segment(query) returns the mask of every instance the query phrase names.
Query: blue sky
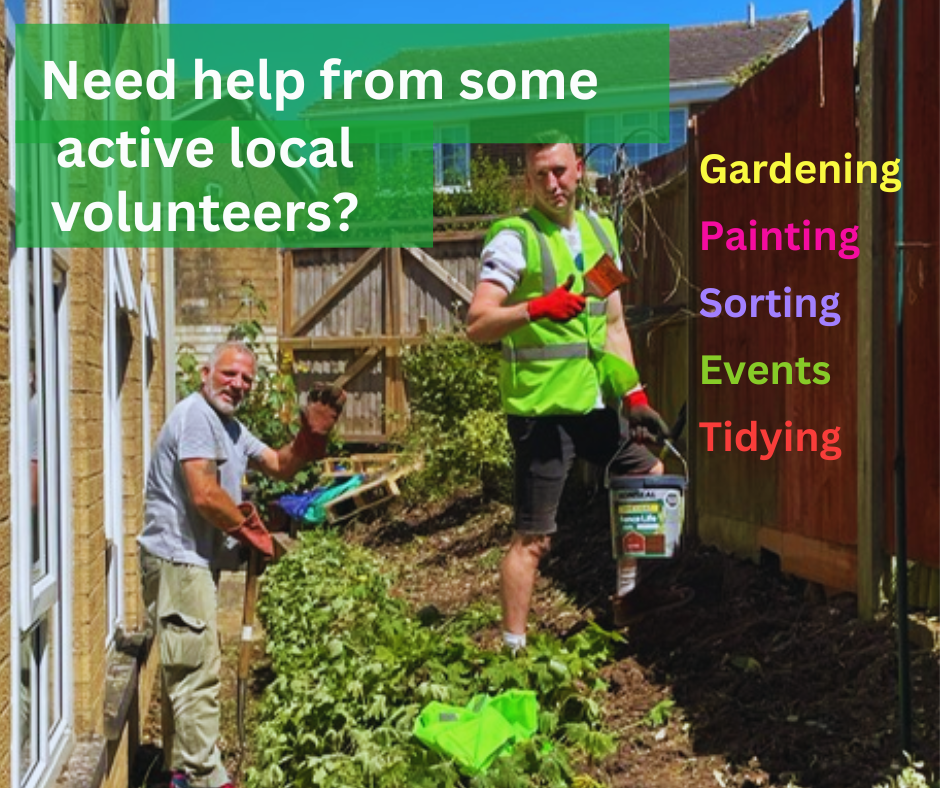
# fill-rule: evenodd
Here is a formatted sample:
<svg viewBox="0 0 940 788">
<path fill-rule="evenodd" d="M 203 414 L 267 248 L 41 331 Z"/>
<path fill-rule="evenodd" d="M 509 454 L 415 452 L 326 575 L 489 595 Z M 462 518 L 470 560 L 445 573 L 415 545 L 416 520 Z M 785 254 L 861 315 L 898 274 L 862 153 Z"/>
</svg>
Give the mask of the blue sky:
<svg viewBox="0 0 940 788">
<path fill-rule="evenodd" d="M 176 23 L 357 23 L 362 22 L 387 23 L 666 23 L 674 26 L 745 19 L 747 0 L 625 0 L 604 4 L 594 4 L 587 12 L 583 4 L 553 0 L 515 4 L 497 0 L 477 0 L 466 2 L 419 0 L 410 3 L 361 0 L 344 3 L 315 3 L 308 0 L 276 0 L 272 3 L 253 0 L 177 0 L 171 3 L 171 22 Z M 838 0 L 757 0 L 756 9 L 758 17 L 802 10 L 810 11 L 814 26 L 820 25 L 839 5 Z"/>
</svg>

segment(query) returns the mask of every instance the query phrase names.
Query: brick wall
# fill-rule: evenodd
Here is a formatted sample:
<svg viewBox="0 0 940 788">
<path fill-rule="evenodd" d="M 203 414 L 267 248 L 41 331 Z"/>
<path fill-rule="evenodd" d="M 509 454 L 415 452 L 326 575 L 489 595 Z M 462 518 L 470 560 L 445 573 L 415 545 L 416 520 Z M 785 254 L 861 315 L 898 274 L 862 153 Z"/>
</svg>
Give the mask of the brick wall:
<svg viewBox="0 0 940 788">
<path fill-rule="evenodd" d="M 277 249 L 215 249 L 181 248 L 175 250 L 176 286 L 177 295 L 176 310 L 177 340 L 179 345 L 188 344 L 194 346 L 200 361 L 214 345 L 223 340 L 233 323 L 251 317 L 260 320 L 270 341 L 276 342 L 280 317 L 280 256 Z M 248 308 L 241 305 L 245 281 L 251 281 L 260 299 L 267 305 L 267 316 L 262 318 L 257 311 L 250 314 Z"/>
<path fill-rule="evenodd" d="M 107 589 L 105 571 L 105 527 L 103 435 L 104 389 L 103 368 L 105 264 L 101 250 L 72 249 L 70 276 L 71 391 L 70 397 L 73 503 L 73 629 L 75 728 L 79 734 L 102 733 L 107 621 Z"/>
<path fill-rule="evenodd" d="M 105 259 L 102 250 L 60 250 L 68 259 L 69 351 L 70 363 L 69 402 L 72 496 L 72 554 L 63 557 L 71 562 L 72 583 L 64 601 L 71 606 L 72 626 L 74 730 L 77 736 L 103 733 L 106 664 L 107 588 L 105 569 L 105 494 L 103 430 L 105 391 L 103 350 L 105 325 Z M 124 512 L 125 626 L 137 629 L 142 622 L 135 540 L 143 520 L 143 438 L 145 429 L 154 437 L 164 418 L 162 354 L 165 342 L 154 343 L 155 360 L 150 385 L 150 423 L 143 424 L 143 356 L 145 348 L 139 314 L 130 318 L 131 351 L 122 390 L 121 421 L 123 451 L 122 490 Z M 0 788 L 10 786 L 10 642 L 10 473 L 6 462 L 0 475 L 0 666 L 0 738 L 6 743 L 0 749 Z M 9 455 L 9 312 L 7 236 L 6 225 L 0 228 L 0 443 L 1 457 Z M 139 740 L 139 730 L 125 731 L 114 753 L 106 785 L 126 785 L 130 744 Z M 98 23 L 100 14 L 99 0 L 64 0 L 66 23 Z M 161 250 L 150 250 L 148 257 L 159 329 L 162 316 Z M 8 144 L 5 85 L 0 96 L 0 172 L 6 172 Z M 153 0 L 130 0 L 127 21 L 149 22 L 155 13 Z M 157 659 L 152 656 L 141 672 L 141 708 L 148 703 Z M 127 250 L 139 305 L 142 251 Z M 27 0 L 27 20 L 41 22 L 39 0 Z M 7 212 L 7 189 L 0 190 L 0 210 Z"/>
</svg>

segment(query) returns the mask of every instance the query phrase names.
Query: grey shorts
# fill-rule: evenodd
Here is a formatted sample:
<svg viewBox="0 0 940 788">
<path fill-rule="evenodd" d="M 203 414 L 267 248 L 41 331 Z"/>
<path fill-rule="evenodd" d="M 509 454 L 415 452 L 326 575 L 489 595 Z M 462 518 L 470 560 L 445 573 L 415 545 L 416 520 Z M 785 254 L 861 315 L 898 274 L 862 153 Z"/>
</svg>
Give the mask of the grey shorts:
<svg viewBox="0 0 940 788">
<path fill-rule="evenodd" d="M 567 476 L 576 456 L 605 469 L 610 463 L 610 473 L 620 475 L 645 475 L 651 471 L 659 460 L 644 446 L 633 442 L 622 434 L 620 418 L 614 410 L 605 407 L 579 416 L 508 417 L 508 429 L 515 451 L 515 528 L 517 532 L 531 534 L 551 534 L 557 530 L 556 514 Z"/>
</svg>

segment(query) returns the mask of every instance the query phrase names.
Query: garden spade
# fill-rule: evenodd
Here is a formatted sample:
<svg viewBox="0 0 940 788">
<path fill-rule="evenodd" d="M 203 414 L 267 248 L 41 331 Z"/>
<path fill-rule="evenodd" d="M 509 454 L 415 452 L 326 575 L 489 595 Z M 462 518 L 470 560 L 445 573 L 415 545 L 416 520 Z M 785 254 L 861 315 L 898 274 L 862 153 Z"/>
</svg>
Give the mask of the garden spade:
<svg viewBox="0 0 940 788">
<path fill-rule="evenodd" d="M 248 560 L 243 610 L 243 620 L 237 676 L 237 729 L 240 747 L 244 750 L 245 740 L 245 721 L 252 646 L 252 640 L 258 589 L 258 580 L 263 567 L 263 558 L 257 550 L 251 549 Z"/>
</svg>

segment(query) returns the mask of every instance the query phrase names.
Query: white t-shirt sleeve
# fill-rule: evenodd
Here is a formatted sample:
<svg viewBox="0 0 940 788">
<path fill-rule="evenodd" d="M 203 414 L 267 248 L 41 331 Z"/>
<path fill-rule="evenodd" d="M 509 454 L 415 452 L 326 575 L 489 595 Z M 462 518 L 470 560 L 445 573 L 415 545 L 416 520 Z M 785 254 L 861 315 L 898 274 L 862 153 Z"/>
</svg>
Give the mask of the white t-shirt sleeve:
<svg viewBox="0 0 940 788">
<path fill-rule="evenodd" d="M 506 289 L 508 293 L 512 293 L 526 268 L 525 251 L 519 234 L 511 230 L 503 230 L 496 234 L 492 240 L 484 247 L 481 256 L 482 267 L 479 279 L 483 281 L 493 282 L 500 285 Z"/>
<path fill-rule="evenodd" d="M 199 408 L 192 401 L 178 423 L 178 458 L 180 462 L 192 459 L 203 459 L 224 463 L 228 458 L 225 442 L 225 436 L 220 424 L 214 424 L 208 408 Z"/>
<path fill-rule="evenodd" d="M 268 447 L 264 442 L 259 439 L 245 427 L 240 424 L 242 432 L 242 442 L 245 453 L 248 458 L 252 460 L 258 460 Z"/>
</svg>

